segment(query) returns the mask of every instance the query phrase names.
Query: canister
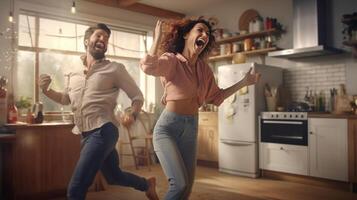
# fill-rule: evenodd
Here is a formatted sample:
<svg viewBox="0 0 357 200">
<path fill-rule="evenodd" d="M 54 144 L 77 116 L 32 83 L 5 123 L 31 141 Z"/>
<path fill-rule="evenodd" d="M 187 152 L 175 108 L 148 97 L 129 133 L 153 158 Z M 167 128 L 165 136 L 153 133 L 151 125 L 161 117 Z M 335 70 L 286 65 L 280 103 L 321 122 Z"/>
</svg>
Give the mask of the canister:
<svg viewBox="0 0 357 200">
<path fill-rule="evenodd" d="M 244 51 L 248 51 L 252 50 L 253 40 L 250 38 L 248 38 L 244 40 Z"/>
</svg>

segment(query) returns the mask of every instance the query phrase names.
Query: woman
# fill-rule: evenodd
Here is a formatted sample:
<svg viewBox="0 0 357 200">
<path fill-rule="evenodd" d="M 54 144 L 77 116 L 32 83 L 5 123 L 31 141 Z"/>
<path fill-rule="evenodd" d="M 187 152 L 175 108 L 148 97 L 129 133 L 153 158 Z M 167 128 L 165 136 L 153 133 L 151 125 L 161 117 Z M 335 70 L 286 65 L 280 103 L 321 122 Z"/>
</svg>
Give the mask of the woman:
<svg viewBox="0 0 357 200">
<path fill-rule="evenodd" d="M 219 105 L 228 97 L 233 94 L 241 88 L 256 83 L 259 78 L 259 74 L 248 72 L 243 79 L 227 89 L 219 89 L 214 78 L 213 73 L 204 59 L 212 49 L 214 45 L 215 39 L 212 33 L 212 28 L 206 20 L 200 18 L 196 20 L 185 19 L 166 24 L 172 29 L 163 39 L 162 45 L 159 47 L 162 35 L 162 30 L 163 22 L 159 20 L 156 24 L 154 42 L 149 52 L 141 61 L 141 68 L 147 74 L 155 76 L 160 76 L 164 89 L 164 94 L 161 101 L 165 105 L 165 109 L 162 113 L 155 126 L 153 142 L 155 151 L 158 157 L 169 183 L 169 189 L 165 197 L 166 200 L 188 199 L 193 183 L 195 173 L 196 159 L 196 151 L 198 120 L 198 109 L 204 102 L 210 104 Z M 160 56 L 156 56 L 159 49 L 165 52 Z"/>
</svg>

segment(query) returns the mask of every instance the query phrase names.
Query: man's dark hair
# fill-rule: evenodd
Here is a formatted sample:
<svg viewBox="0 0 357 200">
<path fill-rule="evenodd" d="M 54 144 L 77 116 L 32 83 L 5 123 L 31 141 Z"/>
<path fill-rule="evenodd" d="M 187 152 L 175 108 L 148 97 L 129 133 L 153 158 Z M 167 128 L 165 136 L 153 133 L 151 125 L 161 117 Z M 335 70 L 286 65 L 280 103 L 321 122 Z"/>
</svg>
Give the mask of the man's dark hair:
<svg viewBox="0 0 357 200">
<path fill-rule="evenodd" d="M 94 30 L 100 29 L 105 31 L 108 35 L 109 37 L 111 33 L 111 31 L 106 24 L 102 23 L 98 23 L 98 24 L 95 25 L 97 26 L 92 26 L 90 27 L 85 31 L 84 40 L 83 40 L 85 48 L 86 49 L 87 47 L 85 43 L 85 40 L 89 39 L 91 35 L 96 31 Z"/>
</svg>

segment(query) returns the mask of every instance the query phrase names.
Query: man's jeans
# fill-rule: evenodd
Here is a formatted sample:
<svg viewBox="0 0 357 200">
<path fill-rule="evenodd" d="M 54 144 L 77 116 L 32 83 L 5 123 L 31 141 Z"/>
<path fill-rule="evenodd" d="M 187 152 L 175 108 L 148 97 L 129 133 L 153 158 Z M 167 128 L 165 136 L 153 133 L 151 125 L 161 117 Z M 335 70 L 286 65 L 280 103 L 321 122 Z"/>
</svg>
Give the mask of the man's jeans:
<svg viewBox="0 0 357 200">
<path fill-rule="evenodd" d="M 118 154 L 115 148 L 118 138 L 118 129 L 113 123 L 106 123 L 100 128 L 87 132 L 83 132 L 81 142 L 82 148 L 80 153 L 80 157 L 78 161 L 69 185 L 67 195 L 69 200 L 84 200 L 88 189 L 95 177 L 96 173 L 100 170 L 109 184 L 112 184 L 132 187 L 138 190 L 145 191 L 147 190 L 148 186 L 146 179 L 133 174 L 121 171 L 119 167 L 119 159 Z"/>
<path fill-rule="evenodd" d="M 197 131 L 198 123 L 198 115 L 180 115 L 170 111 L 164 110 L 157 122 L 154 129 L 154 136 L 153 140 L 154 148 L 164 172 L 169 182 L 169 188 L 165 198 L 167 200 L 177 200 L 188 199 L 192 188 L 195 174 L 196 160 Z"/>
</svg>

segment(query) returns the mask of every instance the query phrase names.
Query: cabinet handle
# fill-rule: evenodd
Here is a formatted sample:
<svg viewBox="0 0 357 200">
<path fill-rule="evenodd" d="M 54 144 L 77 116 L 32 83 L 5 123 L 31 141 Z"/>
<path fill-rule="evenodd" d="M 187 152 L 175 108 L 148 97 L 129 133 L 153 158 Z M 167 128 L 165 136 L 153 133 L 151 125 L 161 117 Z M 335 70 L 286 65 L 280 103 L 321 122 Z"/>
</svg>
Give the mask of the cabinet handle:
<svg viewBox="0 0 357 200">
<path fill-rule="evenodd" d="M 280 147 L 280 150 L 284 150 L 284 148 L 282 147 Z"/>
<path fill-rule="evenodd" d="M 311 135 L 313 135 L 313 132 L 311 131 L 308 133 Z"/>
</svg>

